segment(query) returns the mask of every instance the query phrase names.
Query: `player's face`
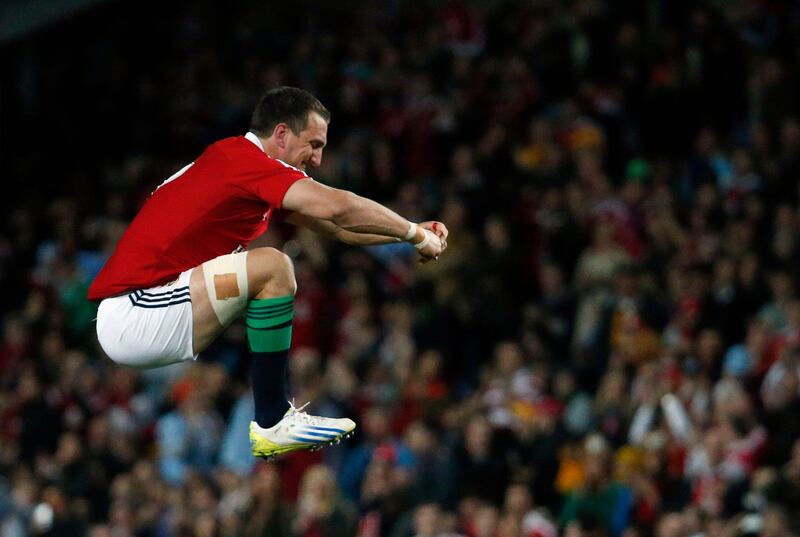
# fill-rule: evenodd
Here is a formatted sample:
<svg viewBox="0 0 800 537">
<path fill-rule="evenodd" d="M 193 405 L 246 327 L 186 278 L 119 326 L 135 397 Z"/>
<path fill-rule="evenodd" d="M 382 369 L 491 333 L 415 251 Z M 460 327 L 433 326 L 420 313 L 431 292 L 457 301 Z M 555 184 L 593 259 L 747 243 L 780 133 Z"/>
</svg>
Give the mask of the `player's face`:
<svg viewBox="0 0 800 537">
<path fill-rule="evenodd" d="M 305 171 L 308 166 L 316 167 L 321 164 L 323 149 L 327 142 L 327 134 L 328 124 L 320 115 L 310 111 L 306 129 L 295 135 L 290 129 L 287 135 L 283 158 L 284 162 Z"/>
</svg>

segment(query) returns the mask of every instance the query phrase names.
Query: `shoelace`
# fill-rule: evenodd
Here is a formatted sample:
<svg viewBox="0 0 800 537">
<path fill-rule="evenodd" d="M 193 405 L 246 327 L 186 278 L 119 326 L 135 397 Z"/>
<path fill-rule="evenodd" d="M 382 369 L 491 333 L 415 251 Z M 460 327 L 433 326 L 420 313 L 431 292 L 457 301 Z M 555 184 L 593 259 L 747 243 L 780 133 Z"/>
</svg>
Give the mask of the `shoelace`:
<svg viewBox="0 0 800 537">
<path fill-rule="evenodd" d="M 324 419 L 316 416 L 310 415 L 302 410 L 310 404 L 310 401 L 298 408 L 295 405 L 294 400 L 288 401 L 292 415 L 296 416 L 297 418 L 306 423 L 314 425 L 320 425 L 324 424 Z"/>
</svg>

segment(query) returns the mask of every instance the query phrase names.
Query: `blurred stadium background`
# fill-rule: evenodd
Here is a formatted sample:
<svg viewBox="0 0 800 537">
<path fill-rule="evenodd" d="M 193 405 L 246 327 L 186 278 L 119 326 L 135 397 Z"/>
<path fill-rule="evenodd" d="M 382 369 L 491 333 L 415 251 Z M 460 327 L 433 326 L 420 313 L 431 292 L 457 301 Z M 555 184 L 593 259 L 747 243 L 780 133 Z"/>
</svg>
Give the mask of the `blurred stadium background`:
<svg viewBox="0 0 800 537">
<path fill-rule="evenodd" d="M 796 535 L 800 526 L 800 303 L 798 296 L 800 137 L 799 115 L 800 4 L 793 0 L 497 0 L 277 2 L 19 0 L 0 3 L 0 159 L 3 191 L 0 213 L 0 536 L 183 537 L 424 537 L 683 536 Z M 381 200 L 411 219 L 441 218 L 451 228 L 450 248 L 440 261 L 417 269 L 408 248 L 352 249 L 277 225 L 263 240 L 294 256 L 299 281 L 291 372 L 297 401 L 311 400 L 315 413 L 352 416 L 359 422 L 358 437 L 333 448 L 261 464 L 248 455 L 246 425 L 252 412 L 243 329 L 235 325 L 194 365 L 142 372 L 114 366 L 99 350 L 85 289 L 152 188 L 219 138 L 243 133 L 260 92 L 280 83 L 312 90 L 333 112 L 329 145 L 317 179 Z"/>
</svg>

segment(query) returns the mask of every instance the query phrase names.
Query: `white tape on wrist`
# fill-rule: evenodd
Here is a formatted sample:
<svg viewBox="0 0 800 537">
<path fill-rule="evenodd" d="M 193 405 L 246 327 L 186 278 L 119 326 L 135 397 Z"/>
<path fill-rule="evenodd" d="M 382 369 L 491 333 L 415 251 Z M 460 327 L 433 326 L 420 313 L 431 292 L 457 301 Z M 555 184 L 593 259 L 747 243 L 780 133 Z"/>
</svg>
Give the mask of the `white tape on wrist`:
<svg viewBox="0 0 800 537">
<path fill-rule="evenodd" d="M 412 222 L 409 222 L 409 228 L 404 239 L 406 241 L 410 241 L 416 236 L 417 230 L 417 224 Z"/>
<path fill-rule="evenodd" d="M 425 229 L 424 239 L 418 243 L 414 244 L 414 246 L 417 250 L 421 250 L 427 246 L 429 244 L 430 240 L 430 233 L 426 230 Z"/>
</svg>

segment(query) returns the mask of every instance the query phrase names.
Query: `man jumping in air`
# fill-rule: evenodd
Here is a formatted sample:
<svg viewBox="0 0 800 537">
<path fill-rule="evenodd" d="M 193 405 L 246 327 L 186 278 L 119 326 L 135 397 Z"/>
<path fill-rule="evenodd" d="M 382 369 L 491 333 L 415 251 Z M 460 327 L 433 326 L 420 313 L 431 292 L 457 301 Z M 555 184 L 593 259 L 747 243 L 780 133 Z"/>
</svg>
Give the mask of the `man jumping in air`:
<svg viewBox="0 0 800 537">
<path fill-rule="evenodd" d="M 141 208 L 89 290 L 88 299 L 98 301 L 97 337 L 105 353 L 117 363 L 140 368 L 152 368 L 196 358 L 225 328 L 246 311 L 247 336 L 252 357 L 252 378 L 256 420 L 249 425 L 253 455 L 267 458 L 302 449 L 317 449 L 350 435 L 356 426 L 352 420 L 312 416 L 286 401 L 285 372 L 290 344 L 296 283 L 290 258 L 275 248 L 257 248 L 246 252 L 247 243 L 264 233 L 275 210 L 283 210 L 287 220 L 354 245 L 373 245 L 404 241 L 414 244 L 423 261 L 435 260 L 446 248 L 447 229 L 441 222 L 412 223 L 382 205 L 347 191 L 328 187 L 313 180 L 304 172 L 308 166 L 320 166 L 331 114 L 312 94 L 298 88 L 280 87 L 266 91 L 253 113 L 250 130 L 245 136 L 231 137 L 212 144 L 196 159 L 162 183 Z"/>
</svg>

